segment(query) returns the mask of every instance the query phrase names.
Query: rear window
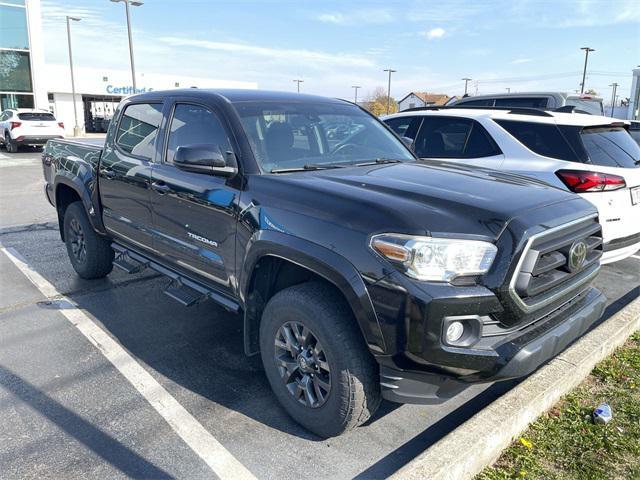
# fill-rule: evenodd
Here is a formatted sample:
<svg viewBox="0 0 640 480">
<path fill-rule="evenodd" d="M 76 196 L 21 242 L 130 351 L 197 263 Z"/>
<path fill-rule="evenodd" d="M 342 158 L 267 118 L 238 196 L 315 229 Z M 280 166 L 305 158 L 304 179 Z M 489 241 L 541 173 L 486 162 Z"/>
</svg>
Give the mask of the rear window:
<svg viewBox="0 0 640 480">
<path fill-rule="evenodd" d="M 574 98 L 569 97 L 566 101 L 566 105 L 574 106 L 576 111 L 578 111 L 594 115 L 604 115 L 603 103 L 599 100 L 590 100 L 586 99 Z"/>
<path fill-rule="evenodd" d="M 533 123 L 529 122 L 506 120 L 495 120 L 498 124 L 525 146 L 532 151 L 540 155 L 553 158 L 570 161 L 581 161 L 576 153 L 555 124 Z"/>
<path fill-rule="evenodd" d="M 475 107 L 486 106 L 493 106 L 494 99 L 479 99 L 477 100 L 472 100 L 456 102 L 454 105 L 471 106 Z"/>
<path fill-rule="evenodd" d="M 19 120 L 28 121 L 55 121 L 55 118 L 53 114 L 49 113 L 33 112 L 27 113 L 20 113 L 17 115 Z"/>
<path fill-rule="evenodd" d="M 590 162 L 595 165 L 618 167 L 632 168 L 640 166 L 636 162 L 640 161 L 640 147 L 626 130 L 620 127 L 615 127 L 611 128 L 586 128 L 582 130 L 580 136 Z"/>
<path fill-rule="evenodd" d="M 543 109 L 547 107 L 548 103 L 548 99 L 539 97 L 517 97 L 513 98 L 507 97 L 509 98 L 497 98 L 494 106 L 501 107 L 519 107 L 534 108 Z"/>
</svg>

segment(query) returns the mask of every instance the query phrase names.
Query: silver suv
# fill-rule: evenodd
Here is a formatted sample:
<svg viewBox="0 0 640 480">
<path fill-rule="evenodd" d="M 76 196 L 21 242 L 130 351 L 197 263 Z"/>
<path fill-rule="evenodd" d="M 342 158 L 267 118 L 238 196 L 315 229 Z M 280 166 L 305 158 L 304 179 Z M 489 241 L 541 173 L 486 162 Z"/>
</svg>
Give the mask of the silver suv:
<svg viewBox="0 0 640 480">
<path fill-rule="evenodd" d="M 557 110 L 563 107 L 574 107 L 575 112 L 592 114 L 593 115 L 604 115 L 604 108 L 602 98 L 596 96 L 585 94 L 572 94 L 560 92 L 523 92 L 519 93 L 511 93 L 473 96 L 455 100 L 446 106 L 502 107 L 519 107 L 534 108 L 546 110 Z"/>
</svg>

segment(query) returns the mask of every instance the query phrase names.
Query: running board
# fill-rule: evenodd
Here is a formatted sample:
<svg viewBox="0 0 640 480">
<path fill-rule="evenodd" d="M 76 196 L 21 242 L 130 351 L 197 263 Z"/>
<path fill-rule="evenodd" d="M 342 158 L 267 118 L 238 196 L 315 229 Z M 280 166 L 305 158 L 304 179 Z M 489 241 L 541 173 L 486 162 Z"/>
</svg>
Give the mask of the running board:
<svg viewBox="0 0 640 480">
<path fill-rule="evenodd" d="M 128 273 L 137 273 L 147 268 L 151 269 L 168 277 L 172 280 L 170 285 L 162 292 L 185 306 L 191 306 L 206 300 L 210 299 L 217 303 L 230 312 L 237 313 L 240 309 L 239 304 L 230 298 L 184 276 L 145 257 L 126 247 L 114 242 L 111 246 L 117 254 L 114 260 L 114 265 Z"/>
</svg>

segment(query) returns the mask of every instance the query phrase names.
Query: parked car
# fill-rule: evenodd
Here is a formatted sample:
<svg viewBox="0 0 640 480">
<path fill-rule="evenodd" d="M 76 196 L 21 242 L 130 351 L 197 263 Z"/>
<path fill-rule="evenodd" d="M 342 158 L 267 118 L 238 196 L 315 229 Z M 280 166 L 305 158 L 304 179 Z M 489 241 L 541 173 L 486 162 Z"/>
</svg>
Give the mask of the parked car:
<svg viewBox="0 0 640 480">
<path fill-rule="evenodd" d="M 519 93 L 508 93 L 488 95 L 481 95 L 458 98 L 446 106 L 506 107 L 519 107 L 555 110 L 573 106 L 577 112 L 603 116 L 605 114 L 603 101 L 601 97 L 585 94 L 573 94 L 561 92 L 523 92 Z"/>
<path fill-rule="evenodd" d="M 540 111 L 532 109 L 484 109 L 480 107 L 452 107 L 406 112 L 384 117 L 384 121 L 399 135 L 414 139 L 413 147 L 420 158 L 438 159 L 526 175 L 579 194 L 594 204 L 598 209 L 603 230 L 604 246 L 603 264 L 626 258 L 640 249 L 640 148 L 629 135 L 627 122 L 600 116 Z"/>
<path fill-rule="evenodd" d="M 114 265 L 130 273 L 150 267 L 173 280 L 164 292 L 187 307 L 209 298 L 242 317 L 245 353 L 259 354 L 275 396 L 292 418 L 322 437 L 337 435 L 369 419 L 383 398 L 402 403 L 432 403 L 445 400 L 471 384 L 519 377 L 531 373 L 584 333 L 602 314 L 606 298 L 590 284 L 598 272 L 603 245 L 595 207 L 578 196 L 523 177 L 450 165 L 425 165 L 380 120 L 350 102 L 300 94 L 256 91 L 187 89 L 147 93 L 126 98 L 118 107 L 103 148 L 65 140 L 48 141 L 42 158 L 48 200 L 57 210 L 61 236 L 75 271 L 83 278 L 104 278 Z M 326 126 L 351 125 L 347 140 L 331 145 Z"/>
<path fill-rule="evenodd" d="M 629 128 L 629 132 L 633 139 L 640 145 L 640 121 L 635 120 L 631 120 L 630 123 Z"/>
<path fill-rule="evenodd" d="M 21 145 L 38 146 L 43 146 L 48 140 L 56 138 L 64 138 L 64 126 L 62 122 L 58 122 L 53 114 L 47 111 L 30 109 L 10 109 L 3 111 L 0 115 L 0 143 L 3 144 L 9 153 L 16 153 Z"/>
</svg>

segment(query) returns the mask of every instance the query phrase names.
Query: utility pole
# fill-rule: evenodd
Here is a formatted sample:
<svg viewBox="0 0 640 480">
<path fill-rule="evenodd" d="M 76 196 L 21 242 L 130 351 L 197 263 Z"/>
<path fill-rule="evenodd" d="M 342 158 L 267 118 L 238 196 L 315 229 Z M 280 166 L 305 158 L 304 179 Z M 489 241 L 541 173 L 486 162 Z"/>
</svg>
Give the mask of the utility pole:
<svg viewBox="0 0 640 480">
<path fill-rule="evenodd" d="M 466 77 L 461 79 L 461 80 L 465 81 L 465 89 L 464 94 L 466 97 L 468 90 L 468 82 L 472 80 L 473 79 L 469 78 Z"/>
<path fill-rule="evenodd" d="M 76 17 L 66 16 L 66 22 L 68 42 L 68 49 L 70 70 L 71 78 L 72 94 L 72 98 L 74 109 L 74 126 L 73 133 L 74 137 L 79 136 L 80 132 L 80 128 L 78 124 L 78 118 L 76 98 L 72 54 L 72 48 L 70 28 L 70 21 L 81 21 L 81 18 Z"/>
<path fill-rule="evenodd" d="M 609 116 L 613 117 L 614 113 L 614 109 L 616 101 L 616 92 L 618 84 L 618 83 L 615 82 L 608 86 L 614 87 L 613 88 L 612 92 L 611 107 L 611 115 Z"/>
<path fill-rule="evenodd" d="M 388 72 L 388 81 L 387 102 L 387 108 L 386 113 L 389 114 L 390 112 L 390 95 L 391 75 L 392 73 L 396 73 L 398 71 L 391 69 L 386 69 L 383 71 Z"/>
<path fill-rule="evenodd" d="M 588 57 L 590 52 L 594 52 L 596 50 L 589 47 L 580 47 L 582 48 L 580 49 L 585 51 L 585 58 L 581 88 L 581 94 L 584 93 L 585 88 L 585 84 L 587 67 Z"/>
<path fill-rule="evenodd" d="M 358 89 L 362 87 L 360 86 L 353 86 L 351 87 L 355 90 L 354 99 L 354 103 L 357 104 L 358 94 Z"/>
<path fill-rule="evenodd" d="M 300 91 L 300 84 L 304 82 L 304 80 L 300 79 L 294 79 L 293 82 L 297 83 L 297 92 L 299 95 Z"/>
<path fill-rule="evenodd" d="M 127 25 L 130 59 L 130 63 L 132 76 L 132 80 L 133 94 L 137 93 L 136 92 L 136 79 L 134 62 L 134 58 L 131 26 L 130 13 L 129 6 L 142 6 L 144 2 L 135 0 L 111 0 L 111 2 L 117 3 L 121 2 L 125 2 L 125 8 Z"/>
</svg>

